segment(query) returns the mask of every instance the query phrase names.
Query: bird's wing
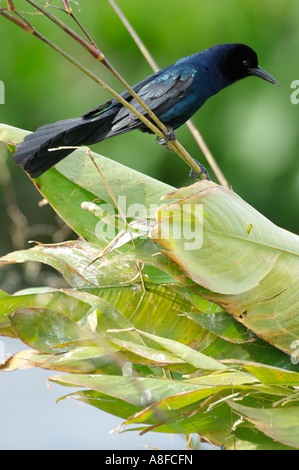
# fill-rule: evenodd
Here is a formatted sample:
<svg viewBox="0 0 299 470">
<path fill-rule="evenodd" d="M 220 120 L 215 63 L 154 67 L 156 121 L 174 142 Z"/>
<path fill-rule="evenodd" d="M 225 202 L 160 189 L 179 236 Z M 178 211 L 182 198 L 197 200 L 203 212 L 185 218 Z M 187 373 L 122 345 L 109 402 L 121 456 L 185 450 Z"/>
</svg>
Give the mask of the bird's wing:
<svg viewBox="0 0 299 470">
<path fill-rule="evenodd" d="M 193 80 L 195 69 L 191 69 L 186 74 L 186 70 L 182 72 L 178 71 L 172 72 L 170 71 L 159 76 L 141 88 L 138 92 L 138 94 L 143 101 L 159 116 L 165 113 L 192 92 Z M 143 108 L 133 99 L 131 103 L 143 114 L 144 114 Z"/>
<path fill-rule="evenodd" d="M 89 111 L 81 116 L 83 118 L 88 118 L 96 115 L 97 114 L 101 113 L 109 107 L 114 106 L 120 107 L 122 106 L 120 102 L 115 98 L 114 98 Z M 156 76 L 160 74 L 160 71 L 149 76 L 145 79 L 132 87 L 135 92 L 137 92 L 149 82 L 150 82 L 155 79 Z M 130 99 L 132 99 L 130 92 L 126 90 L 119 95 L 124 99 L 130 101 Z"/>
<path fill-rule="evenodd" d="M 138 91 L 138 94 L 142 99 L 158 117 L 164 114 L 192 92 L 195 69 L 190 69 L 187 74 L 186 70 L 165 73 L 160 75 L 153 80 L 149 82 Z M 142 127 L 138 118 L 124 107 L 121 107 L 113 120 L 113 128 L 112 126 L 113 135 L 125 126 L 128 129 L 133 129 L 138 127 Z M 142 106 L 133 99 L 129 101 L 141 114 L 145 115 L 146 113 Z"/>
<path fill-rule="evenodd" d="M 169 66 L 162 70 L 153 74 L 133 87 L 134 91 L 137 92 L 141 99 L 159 116 L 165 113 L 180 101 L 191 93 L 196 68 L 192 67 L 185 68 Z M 88 118 L 100 114 L 106 110 L 110 112 L 111 108 L 117 107 L 120 108 L 114 123 L 119 122 L 129 115 L 131 121 L 135 121 L 139 119 L 133 114 L 129 112 L 127 108 L 122 106 L 115 98 L 86 113 L 81 117 Z M 145 114 L 143 107 L 134 99 L 127 90 L 120 95 L 125 99 L 131 103 L 140 113 Z"/>
<path fill-rule="evenodd" d="M 139 90 L 138 94 L 142 99 L 156 114 L 160 115 L 166 112 L 181 100 L 190 94 L 192 90 L 193 80 L 195 70 L 191 69 L 189 73 L 182 72 L 170 73 L 159 77 L 146 85 Z"/>
</svg>

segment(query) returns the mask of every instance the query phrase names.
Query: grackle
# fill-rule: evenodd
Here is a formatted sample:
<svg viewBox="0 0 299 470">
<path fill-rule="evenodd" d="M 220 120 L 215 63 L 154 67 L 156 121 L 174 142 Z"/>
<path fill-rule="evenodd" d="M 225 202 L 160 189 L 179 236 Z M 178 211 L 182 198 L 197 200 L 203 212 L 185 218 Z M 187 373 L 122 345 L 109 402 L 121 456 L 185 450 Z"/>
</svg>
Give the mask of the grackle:
<svg viewBox="0 0 299 470">
<path fill-rule="evenodd" d="M 218 45 L 179 60 L 175 63 L 151 75 L 133 87 L 134 90 L 165 125 L 170 132 L 162 142 L 167 144 L 167 138 L 173 138 L 173 130 L 185 123 L 205 102 L 209 98 L 224 88 L 243 78 L 250 76 L 256 76 L 276 85 L 280 85 L 277 81 L 258 65 L 258 58 L 256 52 L 246 45 L 236 43 Z M 26 137 L 17 147 L 14 157 L 15 163 L 19 164 L 33 178 L 39 176 L 74 151 L 70 148 L 58 149 L 58 147 L 89 145 L 117 135 L 123 134 L 136 129 L 146 132 L 152 133 L 140 120 L 117 100 L 113 99 L 77 118 L 64 120 L 40 127 L 34 132 Z M 132 97 L 129 92 L 125 90 L 121 95 L 144 115 L 144 110 Z"/>
</svg>

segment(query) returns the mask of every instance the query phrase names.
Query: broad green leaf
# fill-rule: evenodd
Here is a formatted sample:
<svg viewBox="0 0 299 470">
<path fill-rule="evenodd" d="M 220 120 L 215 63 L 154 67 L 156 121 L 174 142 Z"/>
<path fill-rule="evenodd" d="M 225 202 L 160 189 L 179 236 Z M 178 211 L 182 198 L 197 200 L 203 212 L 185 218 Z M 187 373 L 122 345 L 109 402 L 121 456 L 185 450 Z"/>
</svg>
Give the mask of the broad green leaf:
<svg viewBox="0 0 299 470">
<path fill-rule="evenodd" d="M 249 363 L 244 365 L 244 368 L 256 377 L 264 384 L 289 385 L 299 386 L 299 373 L 297 372 L 287 370 L 273 367 L 265 366 L 262 364 L 251 364 Z"/>
<path fill-rule="evenodd" d="M 299 449 L 299 407 L 262 409 L 254 408 L 242 405 L 234 402 L 230 402 L 231 408 L 244 417 L 258 429 L 275 440 L 281 443 L 294 448 Z"/>
<path fill-rule="evenodd" d="M 228 368 L 220 362 L 199 352 L 183 344 L 176 341 L 172 340 L 159 336 L 140 331 L 141 334 L 146 337 L 157 343 L 177 357 L 193 366 L 198 369 L 217 370 L 222 370 Z"/>
<path fill-rule="evenodd" d="M 4 256 L 0 260 L 0 266 L 13 263 L 22 263 L 28 261 L 35 261 L 47 264 L 58 270 L 72 287 L 80 288 L 89 287 L 125 284 L 135 279 L 138 274 L 137 266 L 132 263 L 115 263 L 111 266 L 107 267 L 104 260 L 96 260 L 101 252 L 95 245 L 89 244 L 83 241 L 78 240 L 58 244 L 48 245 L 44 245 L 40 244 L 28 250 L 17 251 Z"/>
<path fill-rule="evenodd" d="M 271 451 L 280 450 L 294 450 L 294 448 L 284 445 L 270 438 L 255 428 L 241 427 L 236 429 L 235 433 L 234 438 L 226 442 L 225 448 L 228 450 L 273 450 Z"/>
<path fill-rule="evenodd" d="M 70 398 L 93 406 L 97 408 L 124 419 L 128 419 L 127 418 L 141 410 L 141 408 L 133 405 L 125 401 L 112 396 L 107 395 L 103 393 L 92 390 L 86 390 L 82 391 L 78 391 L 60 398 L 61 399 Z"/>
<path fill-rule="evenodd" d="M 70 374 L 56 376 L 50 377 L 50 380 L 58 384 L 79 387 L 86 387 L 96 391 L 110 395 L 126 401 L 136 406 L 145 407 L 168 396 L 182 392 L 196 390 L 197 386 L 183 381 L 142 377 L 108 376 L 100 375 Z"/>
<path fill-rule="evenodd" d="M 90 288 L 87 293 L 69 289 L 65 289 L 61 291 L 43 292 L 39 290 L 35 293 L 28 294 L 22 293 L 0 299 L 0 312 L 1 324 L 3 328 L 11 328 L 8 315 L 19 309 L 32 307 L 54 310 L 84 325 L 90 324 L 107 337 L 107 330 L 128 330 L 114 334 L 109 332 L 108 336 L 127 341 L 132 341 L 137 344 L 146 345 L 135 329 L 139 329 L 158 336 L 168 338 L 191 347 L 195 350 L 217 359 L 228 359 L 232 357 L 239 360 L 264 361 L 270 364 L 296 369 L 287 356 L 258 339 L 251 343 L 246 343 L 245 347 L 222 340 L 192 320 L 192 315 L 200 315 L 194 306 L 188 302 L 184 296 L 164 286 L 146 286 L 146 292 L 144 292 L 141 285 L 133 284 L 122 287 Z M 127 360 L 140 361 L 137 356 L 133 356 L 127 353 Z M 148 347 L 157 348 L 157 343 L 148 339 Z M 192 369 L 185 368 L 180 371 L 186 373 L 191 373 Z M 149 323 L 148 312 L 151 312 L 151 322 Z M 157 355 L 161 350 L 161 346 L 158 346 Z M 207 305 L 205 299 L 202 305 Z"/>
<path fill-rule="evenodd" d="M 249 341 L 254 341 L 255 337 L 250 331 L 224 311 L 215 313 L 189 314 L 188 313 L 188 317 L 199 324 L 223 339 L 239 344 L 245 343 Z"/>
<path fill-rule="evenodd" d="M 79 235 L 90 242 L 103 248 L 108 244 L 105 240 L 97 234 L 97 225 L 99 222 L 98 218 L 91 212 L 83 210 L 81 206 L 82 202 L 94 202 L 96 196 L 85 189 L 79 186 L 69 179 L 65 177 L 54 168 L 52 168 L 43 175 L 37 179 L 33 180 L 36 187 L 45 199 L 50 203 L 53 208 L 64 221 Z M 106 234 L 111 233 L 112 238 L 116 235 L 117 231 L 110 230 Z"/>
<path fill-rule="evenodd" d="M 30 131 L 28 131 L 8 125 L 0 123 L 0 139 L 1 141 L 10 145 L 14 147 L 24 139 L 26 135 L 30 134 Z"/>
<path fill-rule="evenodd" d="M 251 374 L 236 370 L 221 370 L 219 369 L 217 373 L 207 374 L 196 376 L 188 379 L 190 382 L 208 386 L 225 386 L 236 387 L 240 385 L 247 384 L 256 384 L 261 382 L 252 374 Z"/>
<path fill-rule="evenodd" d="M 69 291 L 68 290 L 62 291 L 52 290 L 49 292 L 25 293 L 22 291 L 12 296 L 0 298 L 0 318 L 6 318 L 7 321 L 8 316 L 18 309 L 30 307 L 43 308 L 54 310 L 63 315 L 67 316 L 74 321 L 78 321 L 87 313 L 90 308 L 85 302 L 68 295 Z"/>
<path fill-rule="evenodd" d="M 18 352 L 6 359 L 0 366 L 0 371 L 11 371 L 38 367 L 46 369 L 66 372 L 71 373 L 91 373 L 116 374 L 121 374 L 121 367 L 124 363 L 119 358 L 112 355 L 106 356 L 109 349 L 95 346 L 80 346 L 63 353 L 44 353 L 30 349 Z"/>
<path fill-rule="evenodd" d="M 87 312 L 90 307 L 82 302 L 76 300 L 62 292 L 54 291 L 47 291 L 42 292 L 41 289 L 37 289 L 35 293 L 27 293 L 23 291 L 11 296 L 6 296 L 0 297 L 0 333 L 5 336 L 15 337 L 16 333 L 12 328 L 9 316 L 18 309 L 33 307 L 50 309 L 67 316 L 74 320 L 78 320 Z"/>
<path fill-rule="evenodd" d="M 189 412 L 189 414 L 183 415 L 178 411 L 173 410 L 169 418 L 165 424 L 163 421 L 158 422 L 159 416 L 159 412 L 157 412 L 154 425 L 128 429 L 132 431 L 138 431 L 143 434 L 150 431 L 154 432 L 173 433 L 198 433 L 201 435 L 206 437 L 209 441 L 217 446 L 221 446 L 225 443 L 229 442 L 229 438 L 233 439 L 234 433 L 231 427 L 231 423 L 236 419 L 234 414 L 231 413 L 231 409 L 224 403 L 216 409 L 218 410 L 209 412 L 205 408 L 201 409 L 199 404 L 195 412 Z M 129 420 L 124 424 L 131 424 Z M 161 416 L 167 416 L 167 412 Z M 155 416 L 153 412 L 152 416 Z"/>
<path fill-rule="evenodd" d="M 158 222 L 151 233 L 151 238 L 158 241 L 168 250 L 167 254 L 186 270 L 195 281 L 214 292 L 222 294 L 241 294 L 255 287 L 269 274 L 280 255 L 286 253 L 293 255 L 296 261 L 299 255 L 299 239 L 291 233 L 277 227 L 250 206 L 233 192 L 208 181 L 201 181 L 189 187 L 180 189 L 164 197 L 164 200 L 175 199 L 175 203 L 160 208 Z M 177 224 L 186 224 L 191 221 L 202 228 L 202 245 L 197 249 L 188 248 L 187 241 L 183 230 L 178 230 Z M 196 213 L 192 213 L 192 207 L 201 206 L 205 207 L 202 221 Z M 251 220 L 253 228 L 248 235 L 246 227 Z M 172 233 L 181 235 L 178 239 L 171 237 Z M 163 238 L 164 233 L 169 233 L 169 238 Z M 200 236 L 196 233 L 193 233 L 193 239 Z M 167 225 L 171 225 L 172 230 L 167 230 Z M 260 259 L 263 252 L 265 259 Z"/>
<path fill-rule="evenodd" d="M 102 250 L 95 245 L 81 240 L 75 240 L 58 244 L 46 245 L 40 244 L 28 250 L 15 251 L 0 258 L 0 267 L 9 264 L 30 261 L 42 262 L 51 266 L 60 272 L 68 283 L 74 288 L 103 287 L 117 285 L 126 285 L 132 283 L 141 283 L 140 273 L 136 263 L 143 263 L 142 275 L 145 281 L 156 284 L 165 283 L 176 283 L 180 282 L 187 285 L 193 282 L 187 278 L 178 266 L 158 251 L 150 240 L 143 240 L 135 242 L 135 246 L 128 242 L 123 254 L 113 251 L 101 257 Z"/>
<path fill-rule="evenodd" d="M 155 245 L 152 241 L 148 239 L 137 240 L 134 245 L 127 243 L 126 250 L 119 254 L 114 252 L 106 254 L 104 262 L 107 267 L 115 264 L 124 263 L 134 263 L 138 262 L 144 265 L 142 272 L 146 280 L 155 283 L 172 283 L 198 287 L 179 267 L 179 266 L 162 253 Z"/>
<path fill-rule="evenodd" d="M 147 359 L 152 363 L 156 365 L 165 366 L 171 364 L 180 364 L 187 361 L 182 360 L 175 355 L 170 353 L 143 345 L 124 340 L 121 340 L 114 337 L 112 338 L 110 335 L 114 331 L 110 332 L 109 330 L 109 338 L 112 343 L 116 345 L 122 350 L 130 351 L 136 355 L 140 356 Z"/>
<path fill-rule="evenodd" d="M 92 329 L 98 331 L 104 336 L 108 338 L 110 335 L 109 331 L 115 329 L 122 329 L 123 330 L 119 337 L 125 341 L 133 341 L 135 344 L 143 346 L 144 342 L 139 334 L 133 327 L 132 323 L 124 316 L 115 303 L 112 303 L 100 297 L 87 292 L 83 292 L 68 290 L 68 295 L 85 302 L 93 308 L 81 321 L 81 325 L 91 325 Z"/>
<path fill-rule="evenodd" d="M 179 190 L 163 198 L 177 201 L 167 206 L 163 206 L 159 213 L 156 225 L 151 232 L 151 238 L 158 241 L 165 249 L 164 253 L 174 261 L 196 282 L 211 291 L 202 295 L 218 303 L 244 325 L 264 340 L 292 355 L 292 344 L 299 336 L 299 322 L 297 313 L 299 300 L 298 294 L 299 286 L 299 237 L 274 225 L 230 190 L 221 187 L 211 182 L 202 182 Z M 181 229 L 182 227 L 195 228 L 193 238 L 197 243 L 196 248 L 190 248 L 190 240 Z M 203 216 L 198 212 L 195 208 L 203 206 Z M 247 230 L 248 224 L 252 226 L 251 231 Z M 170 235 L 179 233 L 181 237 Z"/>
<path fill-rule="evenodd" d="M 230 315 L 224 311 L 221 306 L 202 297 L 205 292 L 201 289 L 189 288 L 175 285 L 170 287 L 174 292 L 179 292 L 195 306 L 198 308 L 199 312 L 188 314 L 188 317 L 222 338 L 229 341 L 237 343 L 242 343 L 255 340 L 255 336 L 244 326 L 237 321 Z"/>
<path fill-rule="evenodd" d="M 23 342 L 40 351 L 45 352 L 66 352 L 76 347 L 81 344 L 94 345 L 102 348 L 102 355 L 116 350 L 109 348 L 107 342 L 97 333 L 81 325 L 53 310 L 38 308 L 25 308 L 16 311 L 9 317 L 12 325 L 18 336 Z"/>
<path fill-rule="evenodd" d="M 158 204 L 161 197 L 174 189 L 170 186 L 103 156 L 91 152 L 94 159 L 116 199 L 123 197 L 119 201 L 122 211 L 130 217 L 134 216 L 136 211 L 140 210 L 139 205 L 143 206 L 147 211 L 144 218 L 153 218 Z M 67 178 L 94 195 L 95 197 L 108 203 L 114 205 L 110 195 L 104 183 L 97 172 L 94 165 L 84 150 L 76 150 L 70 158 L 65 159 L 57 165 L 58 171 Z M 36 180 L 40 182 L 43 176 Z"/>
</svg>

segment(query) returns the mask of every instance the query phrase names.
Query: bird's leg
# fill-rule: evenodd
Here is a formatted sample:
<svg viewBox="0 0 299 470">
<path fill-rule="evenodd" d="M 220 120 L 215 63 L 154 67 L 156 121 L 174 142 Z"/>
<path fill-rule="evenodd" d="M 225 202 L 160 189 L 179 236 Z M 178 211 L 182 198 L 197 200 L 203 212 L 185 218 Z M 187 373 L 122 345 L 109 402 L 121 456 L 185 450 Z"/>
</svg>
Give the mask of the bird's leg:
<svg viewBox="0 0 299 470">
<path fill-rule="evenodd" d="M 162 145 L 167 149 L 173 152 L 173 150 L 169 147 L 167 146 L 167 142 L 170 141 L 176 140 L 176 136 L 173 129 L 169 127 L 167 131 L 163 131 L 163 133 L 165 136 L 164 138 L 156 137 L 156 142 L 161 145 Z"/>
<path fill-rule="evenodd" d="M 204 166 L 197 161 L 198 160 L 193 159 L 196 163 L 201 169 L 202 170 L 198 173 L 197 173 L 192 169 L 190 170 L 189 177 L 193 179 L 199 179 L 203 173 L 205 175 L 207 180 L 210 181 L 211 181 L 211 179 L 207 170 Z"/>
</svg>

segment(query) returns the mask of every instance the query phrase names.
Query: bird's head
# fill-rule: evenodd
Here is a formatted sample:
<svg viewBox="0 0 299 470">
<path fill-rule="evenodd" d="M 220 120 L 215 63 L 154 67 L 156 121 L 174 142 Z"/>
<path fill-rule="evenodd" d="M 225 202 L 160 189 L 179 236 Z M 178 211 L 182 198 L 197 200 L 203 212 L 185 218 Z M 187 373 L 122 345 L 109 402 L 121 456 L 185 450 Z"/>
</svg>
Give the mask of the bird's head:
<svg viewBox="0 0 299 470">
<path fill-rule="evenodd" d="M 223 48 L 220 57 L 220 67 L 223 73 L 232 83 L 238 80 L 251 76 L 256 76 L 276 85 L 280 86 L 279 82 L 275 79 L 267 72 L 259 66 L 257 53 L 247 45 L 235 43 L 237 44 L 225 44 L 221 46 Z"/>
</svg>

